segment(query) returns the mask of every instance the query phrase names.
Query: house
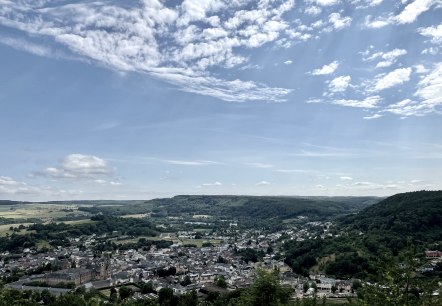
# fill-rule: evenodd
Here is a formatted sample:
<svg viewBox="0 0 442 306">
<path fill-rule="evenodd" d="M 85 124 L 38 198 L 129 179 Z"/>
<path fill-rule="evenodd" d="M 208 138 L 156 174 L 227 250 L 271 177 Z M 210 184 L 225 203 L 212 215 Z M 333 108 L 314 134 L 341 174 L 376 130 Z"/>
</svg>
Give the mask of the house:
<svg viewBox="0 0 442 306">
<path fill-rule="evenodd" d="M 442 251 L 437 251 L 439 250 L 434 251 L 428 250 L 429 251 L 425 251 L 426 258 L 429 259 L 433 259 L 442 258 Z"/>
</svg>

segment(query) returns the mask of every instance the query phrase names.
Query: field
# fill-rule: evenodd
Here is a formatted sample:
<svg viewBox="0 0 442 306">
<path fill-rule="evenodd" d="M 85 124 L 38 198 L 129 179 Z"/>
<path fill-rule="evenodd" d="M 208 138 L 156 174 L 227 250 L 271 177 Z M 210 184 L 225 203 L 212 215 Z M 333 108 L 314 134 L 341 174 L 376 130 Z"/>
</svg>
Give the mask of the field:
<svg viewBox="0 0 442 306">
<path fill-rule="evenodd" d="M 10 226 L 17 227 L 21 225 L 27 226 L 33 224 L 31 223 L 19 223 L 17 224 L 10 224 L 0 225 L 0 237 L 4 237 L 8 234 L 10 235 L 14 233 L 17 234 L 21 234 L 30 233 L 30 231 L 28 231 L 25 229 L 23 229 L 19 232 L 15 232 L 10 230 Z"/>
<path fill-rule="evenodd" d="M 73 216 L 86 216 L 87 214 L 83 212 L 78 210 L 78 205 L 49 204 L 28 204 L 24 205 L 4 205 L 0 206 L 0 217 L 10 219 L 13 224 L 15 219 L 29 219 L 34 218 L 42 220 L 43 222 L 65 217 L 68 215 Z"/>
</svg>

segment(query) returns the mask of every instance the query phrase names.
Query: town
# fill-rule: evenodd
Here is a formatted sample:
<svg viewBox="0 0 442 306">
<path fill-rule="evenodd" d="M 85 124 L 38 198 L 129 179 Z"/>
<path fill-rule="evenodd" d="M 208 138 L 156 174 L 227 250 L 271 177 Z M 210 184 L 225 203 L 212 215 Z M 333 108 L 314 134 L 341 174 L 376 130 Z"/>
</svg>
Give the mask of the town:
<svg viewBox="0 0 442 306">
<path fill-rule="evenodd" d="M 38 250 L 34 248 L 25 248 L 21 254 L 12 256 L 8 251 L 1 254 L 0 276 L 7 280 L 15 280 L 6 284 L 5 287 L 20 290 L 48 291 L 55 295 L 61 295 L 80 287 L 86 290 L 97 290 L 106 298 L 123 287 L 130 287 L 131 299 L 156 299 L 159 291 L 163 288 L 171 288 L 175 294 L 179 295 L 195 290 L 203 297 L 212 292 L 220 293 L 241 288 L 248 288 L 252 283 L 258 270 L 272 271 L 277 270 L 280 274 L 282 284 L 293 289 L 293 299 L 313 296 L 333 298 L 355 297 L 353 286 L 359 280 L 340 280 L 318 275 L 302 276 L 293 272 L 285 262 L 278 249 L 284 238 L 302 240 L 312 238 L 312 234 L 307 228 L 329 228 L 331 222 L 308 222 L 296 231 L 293 229 L 270 233 L 253 230 L 238 231 L 236 222 L 229 222 L 229 236 L 189 231 L 180 231 L 175 234 L 161 234 L 162 241 L 170 243 L 157 246 L 134 248 L 126 248 L 97 252 L 97 246 L 123 241 L 130 237 L 103 234 L 99 236 L 94 234 L 77 238 L 69 238 L 72 245 L 67 247 L 59 246 L 51 250 Z M 199 247 L 191 241 L 205 241 Z M 170 242 L 176 239 L 187 242 Z M 147 283 L 149 290 L 142 289 Z M 321 235 L 327 235 L 326 229 Z M 18 279 L 14 279 L 18 275 L 23 275 Z M 142 242 L 147 239 L 139 238 Z"/>
</svg>

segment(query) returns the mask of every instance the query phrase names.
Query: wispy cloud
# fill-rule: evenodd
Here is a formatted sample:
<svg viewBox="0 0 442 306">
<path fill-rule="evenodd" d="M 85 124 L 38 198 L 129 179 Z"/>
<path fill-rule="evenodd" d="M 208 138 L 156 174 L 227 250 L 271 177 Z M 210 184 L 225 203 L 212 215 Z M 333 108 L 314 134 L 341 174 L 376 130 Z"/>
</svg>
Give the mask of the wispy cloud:
<svg viewBox="0 0 442 306">
<path fill-rule="evenodd" d="M 246 165 L 251 167 L 254 168 L 266 169 L 273 168 L 274 166 L 270 164 L 262 163 L 247 163 Z"/>
<path fill-rule="evenodd" d="M 203 160 L 162 160 L 166 163 L 174 165 L 193 166 L 203 166 L 220 164 L 219 162 Z"/>
<path fill-rule="evenodd" d="M 294 0 L 286 1 L 282 3 L 263 2 L 258 5 L 244 1 L 227 2 L 217 1 L 184 1 L 181 5 L 168 7 L 159 1 L 143 1 L 136 6 L 131 7 L 99 2 L 87 2 L 71 4 L 34 1 L 23 1 L 19 2 L 4 0 L 0 12 L 0 24 L 25 32 L 34 36 L 51 37 L 57 43 L 68 48 L 72 53 L 119 71 L 134 71 L 149 74 L 171 83 L 184 91 L 211 96 L 228 101 L 281 101 L 292 90 L 272 87 L 250 81 L 224 79 L 211 72 L 210 68 L 217 67 L 231 69 L 249 61 L 244 52 L 234 52 L 258 48 L 285 35 L 289 24 L 282 16 L 294 6 Z M 37 46 L 27 41 L 17 41 L 3 38 L 0 42 L 43 56 L 53 56 L 52 51 L 46 47 Z M 221 19 L 216 13 L 224 12 Z"/>
<path fill-rule="evenodd" d="M 382 60 L 377 63 L 376 68 L 384 68 L 388 67 L 392 65 L 396 62 L 398 58 L 407 54 L 407 51 L 404 49 L 399 49 L 398 48 L 391 50 L 392 51 L 382 52 L 382 51 L 374 53 L 367 57 L 362 58 L 365 61 L 371 61 L 379 59 L 381 59 Z"/>
<path fill-rule="evenodd" d="M 216 187 L 223 186 L 223 184 L 221 182 L 217 181 L 216 182 L 210 183 L 204 183 L 198 186 L 197 188 L 206 187 Z"/>
<path fill-rule="evenodd" d="M 261 181 L 257 183 L 256 182 L 256 186 L 267 186 L 271 185 L 271 183 L 267 181 L 263 180 L 264 181 Z"/>
<path fill-rule="evenodd" d="M 333 104 L 351 107 L 362 108 L 364 108 L 369 109 L 378 107 L 379 102 L 383 99 L 379 96 L 370 96 L 368 97 L 360 100 L 352 99 L 341 99 L 332 101 Z"/>
<path fill-rule="evenodd" d="M 4 176 L 0 176 L 0 195 L 8 196 L 9 197 L 13 196 L 17 196 L 21 198 L 28 198 L 34 200 L 37 198 L 44 197 L 58 198 L 61 197 L 71 197 L 81 194 L 82 192 L 78 190 L 70 190 L 56 189 L 52 187 L 48 186 L 41 186 L 31 185 L 25 182 L 15 180 L 12 178 Z"/>
</svg>

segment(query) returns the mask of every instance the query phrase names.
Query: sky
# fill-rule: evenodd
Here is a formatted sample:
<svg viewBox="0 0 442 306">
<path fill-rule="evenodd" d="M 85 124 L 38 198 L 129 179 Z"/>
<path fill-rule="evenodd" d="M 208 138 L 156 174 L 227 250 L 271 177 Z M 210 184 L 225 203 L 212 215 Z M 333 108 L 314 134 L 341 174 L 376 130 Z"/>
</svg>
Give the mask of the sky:
<svg viewBox="0 0 442 306">
<path fill-rule="evenodd" d="M 100 1 L 40 0 L 0 0 L 0 199 L 39 201 L 89 199 L 149 199 L 184 194 L 215 194 L 349 196 L 371 195 L 384 196 L 406 191 L 442 189 L 442 0 L 288 0 L 178 0 Z"/>
</svg>

